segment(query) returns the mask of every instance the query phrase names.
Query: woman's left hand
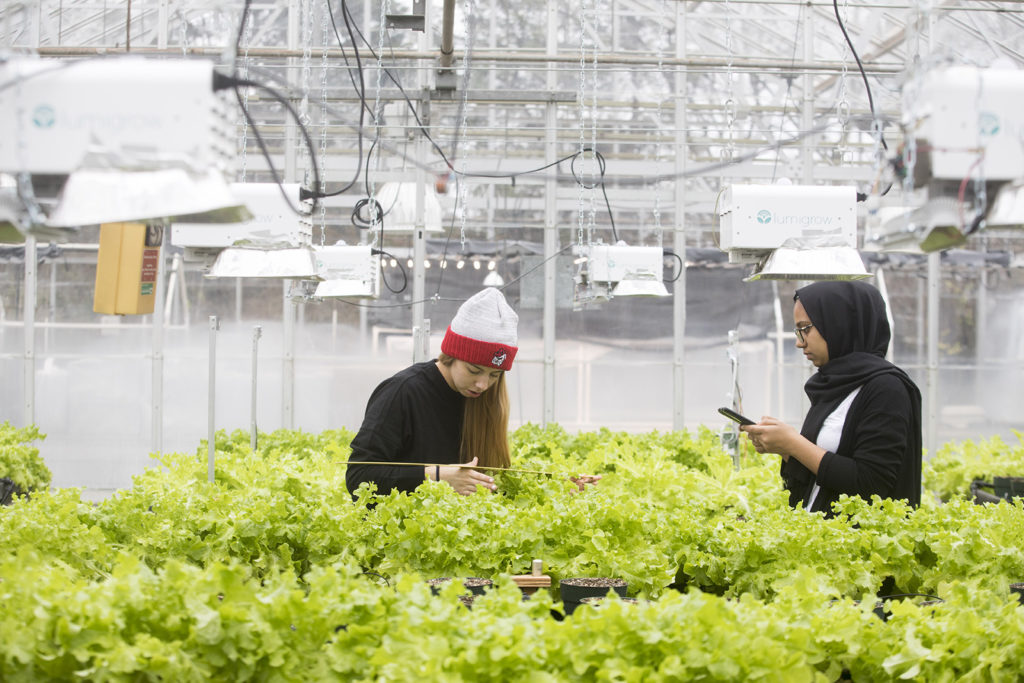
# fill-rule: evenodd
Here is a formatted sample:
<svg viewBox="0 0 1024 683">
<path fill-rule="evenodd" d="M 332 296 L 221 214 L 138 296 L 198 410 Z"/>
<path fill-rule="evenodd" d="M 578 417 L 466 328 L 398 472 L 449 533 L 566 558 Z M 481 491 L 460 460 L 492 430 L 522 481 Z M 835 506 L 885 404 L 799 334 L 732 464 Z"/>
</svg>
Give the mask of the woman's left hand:
<svg viewBox="0 0 1024 683">
<path fill-rule="evenodd" d="M 772 417 L 764 416 L 758 424 L 740 426 L 740 430 L 746 432 L 758 453 L 772 453 L 788 457 L 791 453 L 795 444 L 804 439 L 795 428 Z"/>
<path fill-rule="evenodd" d="M 593 486 L 597 484 L 597 482 L 601 480 L 602 476 L 600 475 L 579 475 L 577 476 L 570 476 L 569 478 L 577 487 L 577 491 L 583 491 L 587 485 Z"/>
</svg>

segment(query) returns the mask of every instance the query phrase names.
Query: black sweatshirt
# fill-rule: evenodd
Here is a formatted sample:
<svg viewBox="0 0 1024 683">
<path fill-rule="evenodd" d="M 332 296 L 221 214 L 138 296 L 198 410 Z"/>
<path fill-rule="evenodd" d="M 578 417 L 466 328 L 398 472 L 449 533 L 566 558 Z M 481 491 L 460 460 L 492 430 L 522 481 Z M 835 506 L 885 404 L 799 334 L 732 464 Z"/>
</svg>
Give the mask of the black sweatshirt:
<svg viewBox="0 0 1024 683">
<path fill-rule="evenodd" d="M 349 465 L 346 475 L 346 486 L 353 493 L 363 481 L 376 482 L 378 493 L 386 494 L 395 489 L 410 493 L 425 480 L 423 467 L 389 466 L 387 462 L 404 462 L 450 464 L 458 464 L 465 398 L 450 388 L 433 360 L 412 365 L 381 383 L 370 396 L 362 425 L 351 443 L 350 461 L 375 461 L 382 465 Z"/>
</svg>

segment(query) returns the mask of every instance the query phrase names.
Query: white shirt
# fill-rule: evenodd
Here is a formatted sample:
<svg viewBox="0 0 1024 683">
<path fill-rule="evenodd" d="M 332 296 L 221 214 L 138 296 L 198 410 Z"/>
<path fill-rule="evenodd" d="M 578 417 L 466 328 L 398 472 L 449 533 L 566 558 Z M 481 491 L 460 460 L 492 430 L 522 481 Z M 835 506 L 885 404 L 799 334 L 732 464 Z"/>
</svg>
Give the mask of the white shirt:
<svg viewBox="0 0 1024 683">
<path fill-rule="evenodd" d="M 847 414 L 854 399 L 859 392 L 861 387 L 857 387 L 839 404 L 833 412 L 826 417 L 817 437 L 815 444 L 829 452 L 835 453 L 840 441 Z M 810 511 L 820 490 L 820 485 L 816 481 L 813 486 L 805 509 Z"/>
</svg>

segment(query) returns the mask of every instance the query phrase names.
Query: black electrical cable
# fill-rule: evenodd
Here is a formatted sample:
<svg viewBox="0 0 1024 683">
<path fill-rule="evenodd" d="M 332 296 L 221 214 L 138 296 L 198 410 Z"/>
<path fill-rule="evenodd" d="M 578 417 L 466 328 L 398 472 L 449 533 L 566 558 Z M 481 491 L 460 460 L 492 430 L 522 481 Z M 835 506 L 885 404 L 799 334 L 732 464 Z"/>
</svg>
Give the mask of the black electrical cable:
<svg viewBox="0 0 1024 683">
<path fill-rule="evenodd" d="M 843 18 L 839 13 L 839 0 L 833 0 L 833 8 L 836 12 L 836 19 L 839 24 L 839 28 L 846 40 L 846 44 L 850 46 L 850 51 L 857 62 L 857 68 L 860 72 L 860 77 L 864 84 L 864 89 L 867 93 L 867 107 L 871 114 L 871 124 L 879 126 L 879 140 L 884 151 L 889 152 L 889 146 L 886 142 L 886 135 L 878 115 L 874 111 L 874 99 L 871 95 L 871 86 L 867 81 L 867 75 L 861 62 L 850 36 L 846 31 L 846 27 L 843 23 Z M 864 202 L 867 198 L 867 193 L 857 193 L 857 202 Z M 881 196 L 886 197 L 893 185 L 890 181 L 888 186 L 882 190 Z"/>
<path fill-rule="evenodd" d="M 337 196 L 349 190 L 357 183 L 362 170 L 365 115 L 369 109 L 365 95 L 366 88 L 362 63 L 357 44 L 350 25 L 347 10 L 342 13 L 351 42 L 355 60 L 357 65 L 358 83 L 350 65 L 336 23 L 330 0 L 326 0 L 326 3 L 332 27 L 348 71 L 351 82 L 360 100 L 359 124 L 357 130 L 358 151 L 357 162 L 357 168 L 351 181 L 343 187 L 333 192 L 327 192 L 324 188 L 317 186 L 316 191 L 316 197 L 320 198 Z M 346 6 L 345 0 L 342 0 L 342 7 Z"/>
<path fill-rule="evenodd" d="M 242 40 L 251 7 L 252 0 L 245 0 L 242 10 L 234 48 L 233 72 L 230 77 L 214 71 L 213 86 L 214 91 L 232 88 L 247 124 L 253 131 L 272 177 L 289 207 L 298 215 L 306 215 L 303 211 L 292 205 L 263 138 L 244 102 L 240 87 L 245 86 L 254 87 L 264 90 L 285 107 L 297 123 L 306 142 L 310 155 L 315 187 L 320 188 L 319 169 L 311 139 L 305 126 L 287 99 L 270 86 L 238 77 L 238 59 Z M 300 200 L 308 199 L 300 192 Z"/>
<path fill-rule="evenodd" d="M 214 71 L 214 91 L 233 88 L 240 106 L 248 124 L 253 130 L 272 176 L 292 210 L 301 215 L 306 215 L 291 204 L 279 175 L 273 164 L 268 148 L 244 103 L 241 93 L 240 87 L 255 87 L 268 93 L 285 108 L 295 121 L 299 128 L 310 154 L 310 162 L 315 186 L 320 187 L 320 179 L 319 168 L 315 155 L 315 149 L 307 129 L 287 98 L 270 86 L 248 79 L 228 76 Z M 300 193 L 300 199 L 312 198 L 307 193 Z M 316 196 L 312 195 L 315 207 Z"/>
<path fill-rule="evenodd" d="M 663 277 L 663 282 L 675 283 L 680 278 L 684 269 L 684 260 L 680 255 L 673 250 L 669 249 L 663 249 L 664 253 L 675 258 L 679 263 L 679 271 L 674 278 L 665 280 Z"/>
<path fill-rule="evenodd" d="M 838 0 L 833 0 L 834 12 L 839 26 L 855 60 L 865 86 L 869 107 L 873 121 L 877 123 L 880 143 L 884 150 L 888 151 L 888 147 L 885 141 L 884 134 L 881 123 L 878 119 L 875 109 L 874 102 L 869 82 L 864 68 L 840 15 L 838 4 Z"/>
<path fill-rule="evenodd" d="M 389 291 L 395 294 L 400 294 L 408 287 L 408 276 L 405 268 L 397 257 L 383 249 L 371 249 L 371 254 L 385 256 L 394 259 L 403 276 L 403 284 L 400 289 L 394 289 L 388 281 L 383 268 L 381 268 L 381 272 L 382 280 Z"/>
<path fill-rule="evenodd" d="M 603 156 L 595 149 L 587 147 L 571 156 L 572 160 L 570 168 L 573 177 L 579 186 L 585 189 L 593 189 L 600 186 L 605 202 L 609 217 L 614 242 L 618 243 L 618 238 L 613 216 L 608 196 L 606 190 L 604 179 L 606 170 L 606 162 Z M 575 168 L 576 160 L 586 152 L 592 151 L 598 163 L 600 174 L 600 181 L 592 185 L 587 185 L 578 175 Z"/>
</svg>

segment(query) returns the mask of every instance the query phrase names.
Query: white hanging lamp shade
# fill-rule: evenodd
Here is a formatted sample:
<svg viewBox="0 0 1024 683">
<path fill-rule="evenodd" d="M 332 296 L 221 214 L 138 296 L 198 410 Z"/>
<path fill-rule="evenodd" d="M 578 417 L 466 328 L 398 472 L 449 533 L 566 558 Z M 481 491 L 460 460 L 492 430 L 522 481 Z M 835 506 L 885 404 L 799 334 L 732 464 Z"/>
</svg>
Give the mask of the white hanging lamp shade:
<svg viewBox="0 0 1024 683">
<path fill-rule="evenodd" d="M 280 278 L 320 280 L 315 254 L 311 246 L 301 246 L 275 249 L 264 249 L 248 247 L 232 247 L 221 250 L 207 274 L 209 278 L 229 277 L 252 278 Z"/>
<path fill-rule="evenodd" d="M 611 293 L 613 297 L 632 296 L 649 296 L 658 297 L 669 296 L 670 294 L 662 281 L 651 277 L 637 277 L 622 280 L 614 286 Z"/>
<path fill-rule="evenodd" d="M 797 246 L 783 246 L 774 250 L 755 267 L 754 273 L 744 281 L 769 280 L 856 280 L 871 277 L 865 268 L 859 252 L 855 248 L 846 246 L 805 247 Z"/>
</svg>

